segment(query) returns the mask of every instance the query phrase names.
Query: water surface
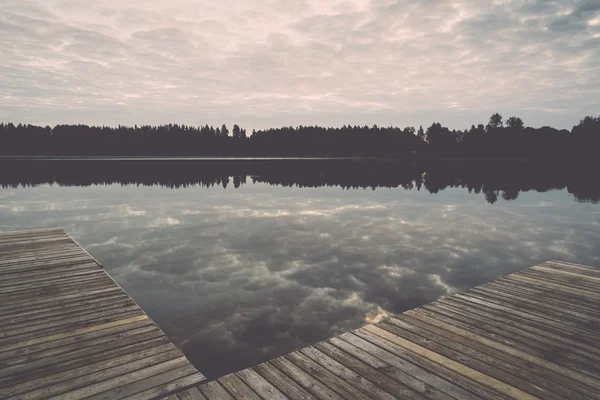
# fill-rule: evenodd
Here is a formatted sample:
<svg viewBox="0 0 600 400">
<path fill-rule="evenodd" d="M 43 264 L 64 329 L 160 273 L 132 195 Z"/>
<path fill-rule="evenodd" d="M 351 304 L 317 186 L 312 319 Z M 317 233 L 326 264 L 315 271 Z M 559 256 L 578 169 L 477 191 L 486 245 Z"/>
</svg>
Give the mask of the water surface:
<svg viewBox="0 0 600 400">
<path fill-rule="evenodd" d="M 170 162 L 130 161 L 126 164 L 111 161 L 97 162 L 90 167 L 75 161 L 14 163 L 2 162 L 0 173 L 0 230 L 63 227 L 99 261 L 205 375 L 212 377 L 238 370 L 312 343 L 485 282 L 546 260 L 555 259 L 600 266 L 600 208 L 597 204 L 599 188 L 593 172 L 585 167 L 510 165 L 502 167 L 459 165 L 441 167 L 384 163 L 358 164 L 352 161 L 246 161 L 237 164 L 223 160 L 218 163 L 205 161 Z"/>
</svg>

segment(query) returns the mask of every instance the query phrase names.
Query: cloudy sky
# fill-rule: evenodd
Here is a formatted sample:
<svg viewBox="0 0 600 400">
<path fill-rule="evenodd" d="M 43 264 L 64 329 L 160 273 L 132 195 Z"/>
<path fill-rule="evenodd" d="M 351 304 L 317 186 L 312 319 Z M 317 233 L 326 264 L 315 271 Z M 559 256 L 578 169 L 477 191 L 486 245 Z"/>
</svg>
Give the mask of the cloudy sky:
<svg viewBox="0 0 600 400">
<path fill-rule="evenodd" d="M 486 121 L 492 112 L 521 116 L 527 125 L 569 128 L 586 115 L 597 115 L 600 109 L 600 0 L 169 0 L 0 0 L 0 120 L 38 124 L 79 123 L 115 125 L 175 122 L 190 124 L 241 124 L 249 129 L 283 125 L 314 124 L 339 126 L 345 124 L 428 125 L 437 120 L 455 129 Z"/>
</svg>

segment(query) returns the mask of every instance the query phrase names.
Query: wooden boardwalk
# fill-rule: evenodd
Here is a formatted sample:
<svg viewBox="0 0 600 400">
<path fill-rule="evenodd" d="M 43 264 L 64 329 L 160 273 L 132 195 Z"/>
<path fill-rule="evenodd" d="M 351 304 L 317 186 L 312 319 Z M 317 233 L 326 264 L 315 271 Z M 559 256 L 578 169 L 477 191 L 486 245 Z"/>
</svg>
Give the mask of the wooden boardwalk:
<svg viewBox="0 0 600 400">
<path fill-rule="evenodd" d="M 58 229 L 0 233 L 0 399 L 44 399 L 48 398 L 71 399 L 155 399 L 193 386 L 206 380 L 129 296 L 118 286 L 95 260 L 63 231 Z"/>
<path fill-rule="evenodd" d="M 273 360 L 176 394 L 171 399 L 381 399 L 568 399 L 600 399 L 600 269 L 560 262 L 548 262 L 390 318 L 378 324 L 370 325 L 302 349 Z"/>
</svg>

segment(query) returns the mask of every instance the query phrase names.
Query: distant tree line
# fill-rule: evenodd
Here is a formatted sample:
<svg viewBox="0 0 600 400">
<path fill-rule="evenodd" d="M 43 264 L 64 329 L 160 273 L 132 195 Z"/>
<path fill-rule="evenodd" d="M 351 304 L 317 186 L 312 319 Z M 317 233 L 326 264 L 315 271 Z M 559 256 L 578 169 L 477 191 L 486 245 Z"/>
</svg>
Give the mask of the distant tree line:
<svg viewBox="0 0 600 400">
<path fill-rule="evenodd" d="M 220 186 L 237 188 L 248 183 L 260 183 L 290 187 L 314 187 L 333 186 L 349 189 L 403 188 L 409 190 L 414 189 L 437 193 L 447 188 L 464 188 L 474 193 L 483 195 L 490 204 L 500 200 L 515 200 L 523 190 L 543 192 L 555 189 L 567 189 L 579 202 L 600 202 L 600 169 L 591 167 L 586 163 L 564 162 L 517 162 L 497 161 L 493 162 L 425 160 L 414 163 L 404 160 L 390 158 L 383 160 L 356 159 L 352 160 L 201 160 L 85 160 L 0 160 L 0 187 L 9 188 L 47 184 L 72 186 L 108 185 L 112 184 L 152 186 L 157 185 L 170 188 L 181 188 L 198 185 L 206 187 Z"/>
<path fill-rule="evenodd" d="M 156 126 L 112 127 L 77 125 L 58 125 L 53 128 L 9 123 L 0 123 L 0 155 L 91 156 L 240 156 L 285 157 L 406 157 L 415 155 L 426 158 L 461 158 L 564 159 L 595 157 L 600 145 L 600 117 L 586 117 L 570 130 L 560 130 L 546 126 L 539 128 L 526 127 L 519 117 L 510 117 L 504 121 L 500 114 L 493 114 L 487 125 L 480 124 L 464 130 L 451 130 L 436 122 L 426 129 L 412 127 L 344 126 L 337 128 L 310 126 L 286 127 L 255 131 L 249 136 L 245 129 L 235 124 L 231 131 L 224 125 L 216 128 L 212 126 L 192 126 L 172 124 Z"/>
</svg>

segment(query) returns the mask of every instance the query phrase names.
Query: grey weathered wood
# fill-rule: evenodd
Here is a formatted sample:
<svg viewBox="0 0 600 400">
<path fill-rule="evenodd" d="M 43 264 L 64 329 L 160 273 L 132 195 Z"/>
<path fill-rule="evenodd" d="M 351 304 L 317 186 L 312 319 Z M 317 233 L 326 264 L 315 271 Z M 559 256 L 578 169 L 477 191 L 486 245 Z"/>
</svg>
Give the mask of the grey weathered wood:
<svg viewBox="0 0 600 400">
<path fill-rule="evenodd" d="M 565 298 L 564 296 L 556 295 L 552 292 L 535 289 L 529 286 L 525 287 L 513 285 L 506 285 L 502 282 L 497 281 L 483 286 L 487 289 L 492 289 L 502 293 L 506 293 L 527 298 L 543 300 L 556 305 L 562 305 L 586 312 L 595 315 L 600 314 L 600 312 L 589 306 L 589 302 L 573 297 Z"/>
<path fill-rule="evenodd" d="M 597 268 L 593 268 L 585 266 L 568 263 L 553 261 L 549 261 L 542 264 L 546 267 L 555 269 L 560 270 L 567 271 L 586 276 L 600 277 L 600 272 Z"/>
<path fill-rule="evenodd" d="M 342 396 L 343 398 L 352 400 L 357 399 L 368 399 L 368 396 L 337 376 L 313 361 L 300 352 L 295 352 L 284 356 L 290 361 L 310 375 L 324 384 Z"/>
<path fill-rule="evenodd" d="M 160 379 L 168 378 L 168 375 L 173 376 L 179 375 L 180 377 L 176 379 L 136 394 L 122 398 L 125 400 L 141 400 L 161 398 L 165 393 L 175 393 L 179 391 L 184 390 L 193 385 L 205 380 L 204 376 L 198 372 L 193 373 L 189 375 L 185 375 L 192 369 L 192 365 L 182 368 L 179 372 L 174 371 L 149 379 L 144 383 L 147 387 L 152 385 Z"/>
<path fill-rule="evenodd" d="M 203 395 L 209 400 L 233 400 L 233 397 L 216 381 L 212 381 L 201 385 L 197 387 Z"/>
<path fill-rule="evenodd" d="M 133 304 L 132 300 L 125 296 L 118 294 L 115 296 L 110 296 L 102 297 L 80 302 L 64 304 L 58 306 L 50 307 L 23 312 L 7 313 L 0 315 L 0 323 L 7 327 L 11 324 L 18 323 L 27 323 L 38 320 L 43 320 L 61 315 L 71 315 L 87 311 L 91 311 L 98 308 L 103 308 L 108 306 L 122 303 Z"/>
<path fill-rule="evenodd" d="M 286 400 L 286 397 L 274 386 L 257 373 L 251 369 L 247 369 L 239 372 L 237 374 L 244 382 L 260 396 L 264 399 Z"/>
<path fill-rule="evenodd" d="M 457 334 L 464 336 L 473 340 L 505 352 L 516 357 L 523 359 L 524 362 L 534 363 L 542 367 L 571 378 L 580 382 L 600 389 L 600 381 L 596 378 L 578 372 L 562 365 L 559 365 L 545 359 L 543 354 L 538 354 L 532 349 L 513 347 L 511 342 L 506 343 L 495 336 L 491 336 L 476 327 L 465 325 L 455 320 L 443 318 L 438 314 L 431 314 L 427 311 L 423 309 L 418 309 L 405 312 L 409 315 Z"/>
<path fill-rule="evenodd" d="M 106 312 L 112 310 L 116 313 L 121 311 L 126 307 L 136 307 L 133 309 L 139 309 L 131 299 L 126 298 L 109 301 L 106 301 L 86 307 L 80 307 L 73 309 L 65 309 L 65 313 L 53 312 L 49 312 L 42 315 L 37 315 L 19 318 L 13 314 L 12 318 L 2 319 L 7 332 L 11 331 L 15 329 L 23 328 L 32 326 L 48 324 L 54 322 L 60 318 L 64 318 L 63 321 L 75 318 L 77 317 L 88 316 L 100 307 Z"/>
<path fill-rule="evenodd" d="M 12 396 L 32 391 L 33 390 L 45 387 L 51 384 L 57 384 L 64 381 L 68 381 L 82 376 L 105 370 L 110 368 L 150 357 L 166 352 L 179 351 L 171 343 L 164 344 L 143 350 L 135 351 L 131 353 L 75 368 L 51 375 L 44 375 L 39 378 L 26 381 L 0 390 L 0 397 L 7 396 Z M 183 355 L 179 352 L 179 356 Z"/>
<path fill-rule="evenodd" d="M 206 400 L 206 397 L 202 394 L 198 388 L 194 387 L 181 392 L 178 392 L 175 398 L 179 400 Z"/>
<path fill-rule="evenodd" d="M 324 399 L 341 400 L 342 397 L 319 381 L 292 363 L 287 358 L 280 357 L 269 362 L 269 364 L 280 370 L 291 378 L 307 391 L 309 392 L 317 398 Z"/>
<path fill-rule="evenodd" d="M 171 395 L 177 400 L 175 393 L 203 382 L 205 378 L 165 336 L 131 298 L 111 279 L 98 262 L 61 230 L 0 234 L 0 397 L 31 400 L 51 398 L 72 399 L 86 397 L 113 399 L 126 397 L 143 399 L 160 398 Z"/>
<path fill-rule="evenodd" d="M 316 398 L 303 389 L 295 382 L 276 368 L 267 363 L 256 365 L 253 369 L 274 386 L 287 397 L 293 400 L 312 400 Z"/>
<path fill-rule="evenodd" d="M 476 393 L 470 393 L 464 388 L 477 388 L 477 382 L 473 381 L 468 378 L 463 378 L 444 367 L 403 349 L 367 331 L 361 329 L 348 334 L 341 335 L 340 337 L 376 357 L 392 365 L 397 369 L 395 377 L 401 382 L 418 393 L 432 399 L 449 399 L 453 398 L 472 399 L 478 398 Z M 481 392 L 493 393 L 488 387 L 479 388 Z M 453 377 L 450 381 L 446 381 L 446 377 Z M 399 375 L 398 370 L 404 373 Z M 503 398 L 499 396 L 497 399 Z"/>
<path fill-rule="evenodd" d="M 29 399 L 43 399 L 88 387 L 97 383 L 133 372 L 139 370 L 146 369 L 150 367 L 176 359 L 180 359 L 182 355 L 178 350 L 173 350 L 155 355 L 116 366 L 93 372 L 58 383 L 51 382 L 52 384 L 24 394 L 23 397 Z"/>
<path fill-rule="evenodd" d="M 571 390 L 579 391 L 582 389 L 585 394 L 589 396 L 594 390 L 590 388 L 586 389 L 582 384 L 569 378 L 535 364 L 529 363 L 525 363 L 521 360 L 513 356 L 489 346 L 481 344 L 454 334 L 445 330 L 440 330 L 448 337 L 455 341 L 466 343 L 475 348 L 482 349 L 486 352 L 496 356 L 499 362 L 508 359 L 510 363 L 519 367 L 526 367 L 527 371 L 533 373 L 557 383 Z M 449 308 L 445 307 L 442 304 L 434 306 L 430 305 L 426 309 L 436 312 L 442 317 L 453 317 L 460 321 L 465 322 L 464 315 L 450 312 Z M 472 320 L 474 324 L 481 328 L 486 329 L 486 321 Z M 501 328 L 490 327 L 490 331 L 499 331 Z M 507 328 L 507 324 L 498 323 L 499 327 Z M 415 323 L 421 320 L 415 319 L 411 319 Z M 567 398 L 575 398 L 578 396 L 567 396 Z M 563 389 L 559 389 L 556 393 L 560 393 Z M 600 398 L 600 392 L 598 396 L 591 396 Z"/>
<path fill-rule="evenodd" d="M 314 347 L 340 363 L 354 371 L 388 392 L 393 394 L 402 398 L 420 400 L 425 398 L 393 379 L 396 375 L 393 366 L 384 363 L 369 354 L 338 338 L 333 338 L 326 342 L 317 343 Z M 382 364 L 375 369 L 363 361 L 366 357 L 376 364 Z"/>
<path fill-rule="evenodd" d="M 300 350 L 300 352 L 313 361 L 319 364 L 324 368 L 372 398 L 383 400 L 394 400 L 394 396 L 376 385 L 368 379 L 369 377 L 364 377 L 358 374 L 351 369 L 340 363 L 326 354 L 311 346 Z"/>
<path fill-rule="evenodd" d="M 423 323 L 408 316 L 399 316 L 377 326 L 382 328 L 431 350 L 486 374 L 487 375 L 538 397 L 560 400 L 566 394 L 572 397 L 573 393 L 569 391 L 563 391 L 563 387 L 546 378 L 538 376 L 522 368 L 521 360 L 507 357 L 500 352 L 487 351 L 485 347 L 469 340 L 465 340 L 457 335 L 446 335 L 444 331 L 434 326 Z"/>
<path fill-rule="evenodd" d="M 261 400 L 259 396 L 248 386 L 247 386 L 242 379 L 235 374 L 231 374 L 218 378 L 218 382 L 230 393 L 237 399 L 252 400 Z"/>
<path fill-rule="evenodd" d="M 163 373 L 181 368 L 187 368 L 191 367 L 184 357 L 179 357 L 150 367 L 128 373 L 109 379 L 87 385 L 79 389 L 60 394 L 60 398 L 66 400 L 71 400 L 83 398 L 94 398 L 91 396 L 96 396 L 96 398 L 108 399 L 121 398 L 123 393 L 127 387 L 133 387 L 132 383 Z M 128 393 L 127 395 L 142 391 L 148 388 L 145 384 L 138 387 L 136 385 L 133 393 Z M 190 373 L 193 373 L 193 369 L 190 369 Z"/>
<path fill-rule="evenodd" d="M 159 398 L 168 394 L 175 393 L 179 390 L 183 390 L 202 381 L 204 377 L 194 369 L 193 365 L 189 364 L 173 369 L 167 369 L 170 367 L 164 367 L 165 371 L 161 373 L 152 375 L 140 380 L 129 381 L 126 385 L 86 398 L 92 400 L 133 399 L 150 399 Z M 147 370 L 144 375 L 149 375 Z M 158 371 L 157 368 L 154 372 Z"/>
<path fill-rule="evenodd" d="M 142 339 L 138 336 L 133 339 L 127 339 L 137 335 L 149 334 L 146 338 L 161 337 L 160 331 L 153 325 L 147 325 L 147 326 L 123 332 L 120 332 L 81 342 L 76 342 L 72 344 L 48 348 L 48 349 L 26 354 L 21 353 L 17 356 L 10 357 L 6 357 L 1 352 L 0 366 L 6 368 L 13 365 L 26 364 L 31 365 L 35 360 L 39 360 L 47 358 L 55 358 L 62 354 L 70 353 L 84 349 L 88 350 L 93 348 L 97 348 L 101 349 L 108 345 L 115 346 L 115 343 L 121 344 L 126 343 L 125 339 L 134 341 Z"/>
<path fill-rule="evenodd" d="M 578 337 L 571 339 L 572 335 L 533 323 L 525 325 L 525 324 L 490 313 L 486 314 L 481 314 L 472 308 L 465 310 L 461 308 L 462 304 L 438 303 L 428 305 L 427 309 L 472 325 L 476 325 L 483 329 L 492 332 L 497 332 L 504 336 L 508 335 L 518 337 L 523 336 L 522 340 L 530 340 L 537 341 L 554 346 L 568 348 L 576 353 L 583 352 L 587 353 L 600 354 L 600 349 L 596 348 L 593 342 L 589 342 Z"/>
<path fill-rule="evenodd" d="M 8 359 L 19 356 L 25 356 L 32 353 L 42 352 L 53 348 L 67 346 L 73 344 L 104 337 L 105 336 L 133 331 L 144 328 L 151 330 L 158 329 L 148 319 L 124 325 L 120 325 L 110 328 L 92 332 L 78 336 L 73 336 L 62 339 L 39 343 L 28 346 L 5 351 L 0 353 L 0 360 Z"/>
</svg>

